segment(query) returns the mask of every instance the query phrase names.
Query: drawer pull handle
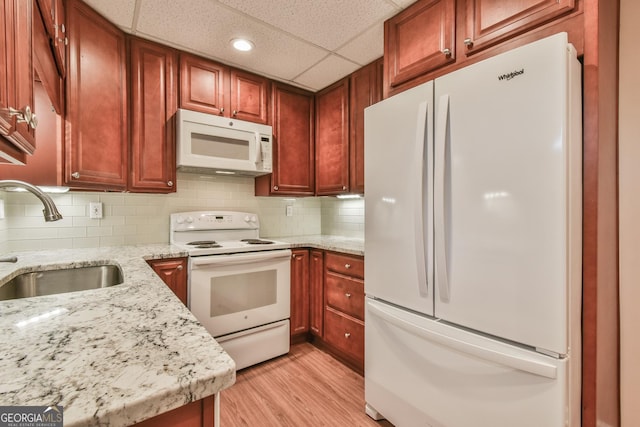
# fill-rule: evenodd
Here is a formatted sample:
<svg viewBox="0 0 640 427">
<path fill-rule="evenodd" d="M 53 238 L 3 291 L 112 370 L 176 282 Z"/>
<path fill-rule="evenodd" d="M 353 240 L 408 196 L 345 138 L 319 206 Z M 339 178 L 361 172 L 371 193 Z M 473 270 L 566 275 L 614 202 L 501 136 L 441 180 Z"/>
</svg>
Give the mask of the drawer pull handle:
<svg viewBox="0 0 640 427">
<path fill-rule="evenodd" d="M 351 297 L 351 293 L 345 293 L 346 298 L 350 298 Z"/>
<path fill-rule="evenodd" d="M 351 335 L 349 332 L 347 332 L 344 334 L 345 338 L 346 338 L 348 339 Z"/>
<path fill-rule="evenodd" d="M 347 263 L 346 265 L 345 263 L 345 268 L 347 269 L 351 268 L 351 265 Z"/>
<path fill-rule="evenodd" d="M 179 271 L 182 271 L 184 267 L 181 265 L 179 265 L 175 268 Z"/>
</svg>

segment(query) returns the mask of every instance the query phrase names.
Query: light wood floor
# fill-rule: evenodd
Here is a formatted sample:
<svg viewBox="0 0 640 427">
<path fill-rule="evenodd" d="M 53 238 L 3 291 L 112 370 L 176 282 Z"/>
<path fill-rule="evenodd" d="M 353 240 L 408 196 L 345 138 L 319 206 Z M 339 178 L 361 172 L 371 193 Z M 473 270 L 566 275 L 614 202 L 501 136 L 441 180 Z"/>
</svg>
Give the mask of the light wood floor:
<svg viewBox="0 0 640 427">
<path fill-rule="evenodd" d="M 221 393 L 221 427 L 233 427 L 237 426 L 250 427 L 314 427 L 318 426 L 379 427 L 394 427 L 386 421 L 375 422 L 364 413 L 364 378 L 343 365 L 332 357 L 308 343 L 293 345 L 289 354 L 237 372 L 236 384 Z"/>
</svg>

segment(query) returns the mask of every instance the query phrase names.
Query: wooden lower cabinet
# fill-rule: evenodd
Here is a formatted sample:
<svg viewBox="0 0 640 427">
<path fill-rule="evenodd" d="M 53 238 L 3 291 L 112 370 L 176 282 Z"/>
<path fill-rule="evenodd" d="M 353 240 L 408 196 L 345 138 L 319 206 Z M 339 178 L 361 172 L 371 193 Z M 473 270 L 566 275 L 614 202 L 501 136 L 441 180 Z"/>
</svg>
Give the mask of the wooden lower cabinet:
<svg viewBox="0 0 640 427">
<path fill-rule="evenodd" d="M 364 372 L 364 257 L 329 252 L 325 252 L 324 288 L 324 329 L 323 342 L 350 366 L 360 373 Z"/>
<path fill-rule="evenodd" d="M 324 252 L 321 250 L 310 250 L 310 268 L 309 289 L 310 294 L 309 307 L 309 327 L 311 334 L 320 338 L 323 336 L 324 292 Z"/>
<path fill-rule="evenodd" d="M 138 427 L 162 427 L 166 426 L 179 427 L 214 427 L 215 413 L 215 394 L 205 398 L 188 404 L 146 420 L 134 425 Z"/>
<path fill-rule="evenodd" d="M 294 249 L 292 252 L 291 269 L 290 315 L 290 335 L 293 341 L 295 336 L 305 335 L 309 330 L 309 251 L 306 249 Z"/>
<path fill-rule="evenodd" d="M 364 368 L 364 321 L 354 318 L 332 308 L 328 305 L 325 310 L 325 330 L 324 341 L 328 344 L 341 352 L 340 356 L 346 357 L 350 362 L 354 362 L 357 371 L 363 372 Z"/>
<path fill-rule="evenodd" d="M 187 258 L 167 258 L 169 259 L 148 260 L 147 262 L 158 275 L 185 305 L 187 305 Z"/>
</svg>

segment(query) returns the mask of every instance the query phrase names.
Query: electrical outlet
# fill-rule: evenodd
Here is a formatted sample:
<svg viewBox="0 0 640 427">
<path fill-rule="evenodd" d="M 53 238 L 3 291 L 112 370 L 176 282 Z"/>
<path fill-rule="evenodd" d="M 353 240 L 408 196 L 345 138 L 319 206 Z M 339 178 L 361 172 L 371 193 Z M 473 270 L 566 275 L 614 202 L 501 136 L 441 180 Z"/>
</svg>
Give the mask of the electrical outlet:
<svg viewBox="0 0 640 427">
<path fill-rule="evenodd" d="M 102 202 L 90 202 L 90 207 L 89 205 L 90 213 L 89 217 L 93 219 L 99 219 L 103 218 L 103 209 Z"/>
<path fill-rule="evenodd" d="M 289 217 L 293 216 L 293 207 L 292 205 L 288 205 L 287 207 L 286 205 L 286 216 Z"/>
</svg>

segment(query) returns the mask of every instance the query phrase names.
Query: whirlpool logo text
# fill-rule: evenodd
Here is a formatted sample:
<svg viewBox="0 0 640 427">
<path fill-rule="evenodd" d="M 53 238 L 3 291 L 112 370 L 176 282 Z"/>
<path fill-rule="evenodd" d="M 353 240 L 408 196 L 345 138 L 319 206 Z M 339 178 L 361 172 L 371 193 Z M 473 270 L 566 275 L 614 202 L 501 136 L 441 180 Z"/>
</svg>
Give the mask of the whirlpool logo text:
<svg viewBox="0 0 640 427">
<path fill-rule="evenodd" d="M 516 70 L 509 73 L 503 74 L 498 76 L 498 80 L 501 81 L 507 81 L 513 79 L 513 78 L 518 76 L 524 74 L 524 69 L 519 69 L 521 70 Z"/>
</svg>

